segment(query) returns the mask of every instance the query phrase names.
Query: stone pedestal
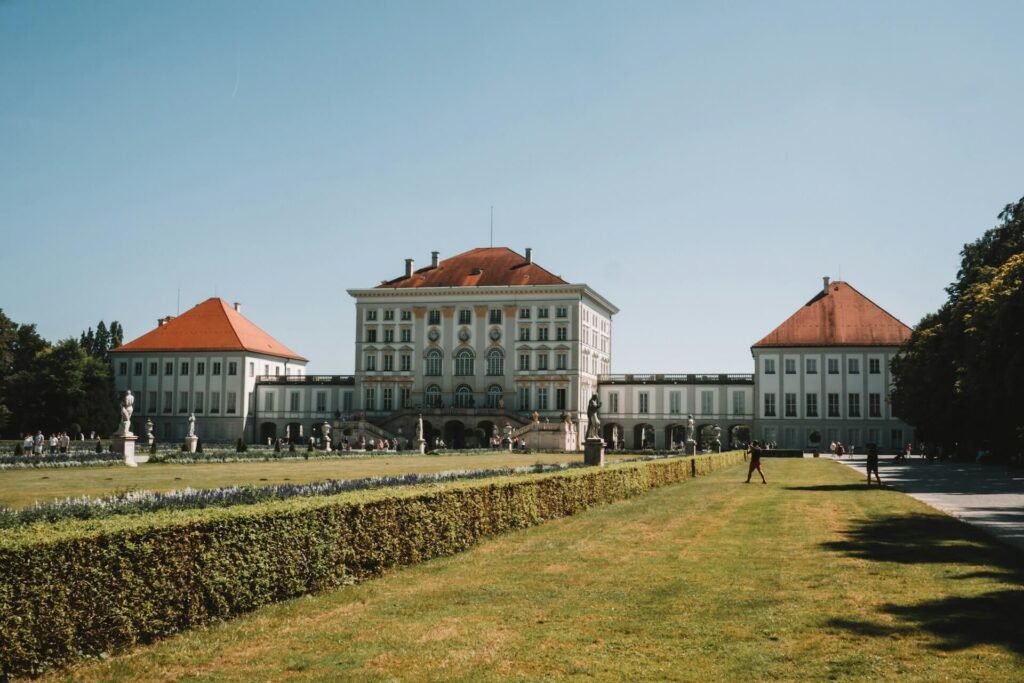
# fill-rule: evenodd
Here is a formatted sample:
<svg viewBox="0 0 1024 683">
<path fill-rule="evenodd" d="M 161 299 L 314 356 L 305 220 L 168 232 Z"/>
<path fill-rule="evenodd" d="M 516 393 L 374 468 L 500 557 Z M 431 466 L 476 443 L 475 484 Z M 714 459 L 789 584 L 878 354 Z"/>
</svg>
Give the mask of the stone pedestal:
<svg viewBox="0 0 1024 683">
<path fill-rule="evenodd" d="M 184 442 L 186 447 L 186 451 L 191 454 L 197 453 L 196 452 L 199 437 L 195 436 L 185 436 Z"/>
<path fill-rule="evenodd" d="M 415 447 L 419 454 L 425 454 L 426 450 L 426 441 L 421 438 L 414 441 Z"/>
<path fill-rule="evenodd" d="M 138 464 L 135 458 L 135 445 L 138 438 L 134 435 L 130 433 L 125 435 L 119 434 L 115 434 L 111 439 L 111 451 L 123 455 L 125 464 L 130 467 L 137 467 Z"/>
<path fill-rule="evenodd" d="M 605 445 L 602 439 L 597 437 L 586 438 L 584 445 L 584 464 L 590 466 L 604 466 L 605 462 L 604 455 L 605 455 L 604 448 Z"/>
</svg>

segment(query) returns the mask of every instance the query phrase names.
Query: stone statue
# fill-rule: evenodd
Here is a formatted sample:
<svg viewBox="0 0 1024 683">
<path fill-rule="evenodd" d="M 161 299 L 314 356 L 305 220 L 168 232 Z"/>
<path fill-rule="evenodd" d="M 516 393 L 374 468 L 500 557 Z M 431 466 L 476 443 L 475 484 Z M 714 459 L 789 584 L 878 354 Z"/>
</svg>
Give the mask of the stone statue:
<svg viewBox="0 0 1024 683">
<path fill-rule="evenodd" d="M 593 394 L 588 404 L 587 412 L 588 422 L 587 439 L 595 438 L 600 439 L 600 423 L 599 412 L 601 405 L 600 399 L 597 394 Z"/>
<path fill-rule="evenodd" d="M 187 436 L 191 437 L 195 437 L 195 418 L 194 413 L 190 413 L 188 420 L 188 432 Z"/>
<path fill-rule="evenodd" d="M 126 391 L 121 403 L 121 425 L 120 434 L 125 435 L 131 435 L 130 422 L 133 411 L 134 398 L 130 389 Z"/>
</svg>

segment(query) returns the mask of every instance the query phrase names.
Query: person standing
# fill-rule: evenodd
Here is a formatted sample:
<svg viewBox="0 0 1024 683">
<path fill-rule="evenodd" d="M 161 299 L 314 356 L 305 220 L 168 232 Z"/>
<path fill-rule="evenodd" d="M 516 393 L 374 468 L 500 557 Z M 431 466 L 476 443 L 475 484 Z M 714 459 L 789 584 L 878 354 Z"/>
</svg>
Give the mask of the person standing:
<svg viewBox="0 0 1024 683">
<path fill-rule="evenodd" d="M 867 446 L 867 459 L 866 463 L 867 479 L 867 485 L 871 486 L 871 474 L 874 472 L 876 480 L 879 486 L 882 485 L 880 480 L 879 471 L 879 457 L 878 448 L 875 443 L 869 443 Z"/>
<path fill-rule="evenodd" d="M 751 457 L 748 472 L 748 476 L 745 483 L 750 483 L 752 474 L 756 470 L 762 478 L 762 483 L 767 484 L 761 465 L 762 448 L 756 440 L 751 443 L 748 452 Z"/>
</svg>

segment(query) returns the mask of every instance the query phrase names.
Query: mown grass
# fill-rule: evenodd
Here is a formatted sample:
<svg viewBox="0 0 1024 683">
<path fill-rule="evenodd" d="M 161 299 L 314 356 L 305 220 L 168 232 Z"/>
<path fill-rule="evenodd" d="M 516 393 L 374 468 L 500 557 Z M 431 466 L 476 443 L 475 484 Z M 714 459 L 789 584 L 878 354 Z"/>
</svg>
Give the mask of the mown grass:
<svg viewBox="0 0 1024 683">
<path fill-rule="evenodd" d="M 769 486 L 741 483 L 746 470 L 735 468 L 487 542 L 466 553 L 394 572 L 363 584 L 270 607 L 234 621 L 190 633 L 50 677 L 83 681 L 476 680 L 907 680 L 1006 681 L 1024 678 L 1023 555 L 901 494 L 863 486 L 857 473 L 828 460 L 768 461 Z"/>
<path fill-rule="evenodd" d="M 214 488 L 226 486 L 252 484 L 304 483 L 328 479 L 355 479 L 416 473 L 422 474 L 464 469 L 468 470 L 529 465 L 539 463 L 582 462 L 582 454 L 520 453 L 496 452 L 476 455 L 384 456 L 338 459 L 196 464 L 144 464 L 136 468 L 119 467 L 40 468 L 0 471 L 0 505 L 15 508 L 27 507 L 34 502 L 81 496 L 95 497 L 133 490 L 163 491 L 187 488 Z"/>
</svg>

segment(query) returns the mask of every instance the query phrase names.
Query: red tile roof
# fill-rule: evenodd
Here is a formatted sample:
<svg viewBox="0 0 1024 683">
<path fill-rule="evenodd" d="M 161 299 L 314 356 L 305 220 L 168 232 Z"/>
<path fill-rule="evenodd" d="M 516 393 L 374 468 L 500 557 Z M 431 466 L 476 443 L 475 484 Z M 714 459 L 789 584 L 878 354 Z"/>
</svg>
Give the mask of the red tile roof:
<svg viewBox="0 0 1024 683">
<path fill-rule="evenodd" d="M 177 317 L 173 318 L 142 336 L 113 350 L 112 352 L 199 351 L 245 351 L 303 361 L 307 360 L 278 342 L 243 316 L 225 301 L 219 298 L 210 298 Z"/>
<path fill-rule="evenodd" d="M 865 346 L 896 346 L 901 344 L 911 335 L 911 329 L 845 282 L 829 283 L 827 293 L 823 290 L 784 322 L 752 347 Z"/>
<path fill-rule="evenodd" d="M 468 287 L 479 286 L 552 285 L 569 284 L 562 279 L 506 247 L 475 248 L 439 262 L 437 267 L 429 266 L 415 271 L 410 277 L 402 276 L 380 284 L 378 288 Z"/>
</svg>

